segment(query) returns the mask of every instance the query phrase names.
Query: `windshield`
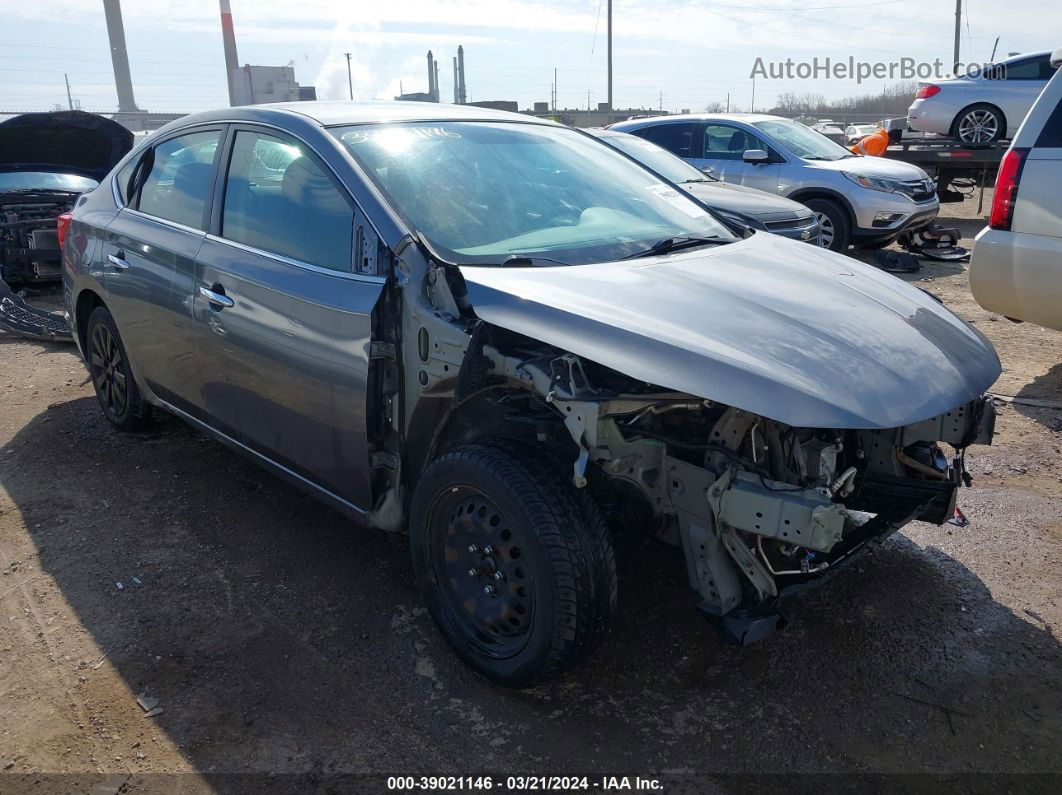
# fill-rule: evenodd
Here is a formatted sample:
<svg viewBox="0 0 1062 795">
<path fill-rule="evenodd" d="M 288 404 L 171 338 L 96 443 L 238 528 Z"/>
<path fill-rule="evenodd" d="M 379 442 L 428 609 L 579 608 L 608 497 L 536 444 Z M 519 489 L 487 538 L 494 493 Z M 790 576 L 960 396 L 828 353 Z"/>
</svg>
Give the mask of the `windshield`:
<svg viewBox="0 0 1062 795">
<path fill-rule="evenodd" d="M 89 178 L 75 175 L 46 172 L 28 172 L 14 172 L 0 173 L 0 190 L 59 190 L 81 192 L 89 190 L 97 186 L 97 182 Z"/>
<path fill-rule="evenodd" d="M 596 137 L 633 158 L 644 165 L 672 182 L 679 184 L 691 181 L 717 181 L 676 155 L 653 143 L 633 135 L 618 133 L 613 133 Z"/>
<path fill-rule="evenodd" d="M 856 155 L 819 133 L 796 122 L 785 120 L 754 121 L 752 125 L 761 130 L 798 157 L 814 160 L 837 160 Z"/>
<path fill-rule="evenodd" d="M 660 181 L 658 177 L 610 148 L 572 130 L 558 126 L 524 123 L 446 122 L 410 122 L 397 124 L 361 125 L 331 130 L 384 191 L 394 206 L 440 256 L 462 264 L 500 264 L 513 255 L 538 256 L 555 264 L 578 264 L 616 260 L 643 251 L 666 237 L 737 239 L 695 201 Z"/>
</svg>

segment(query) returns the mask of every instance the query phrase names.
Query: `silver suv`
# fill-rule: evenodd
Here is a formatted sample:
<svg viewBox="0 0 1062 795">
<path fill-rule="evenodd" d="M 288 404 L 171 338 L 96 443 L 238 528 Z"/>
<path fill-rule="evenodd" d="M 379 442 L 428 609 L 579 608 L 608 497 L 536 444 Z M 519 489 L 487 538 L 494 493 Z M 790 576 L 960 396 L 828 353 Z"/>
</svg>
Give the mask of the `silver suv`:
<svg viewBox="0 0 1062 795">
<path fill-rule="evenodd" d="M 1062 75 L 1057 72 L 1029 112 L 1001 163 L 996 181 L 993 203 L 988 225 L 977 235 L 971 258 L 969 277 L 972 294 L 982 307 L 1012 319 L 1028 321 L 1045 327 L 1062 330 L 1062 218 L 1059 211 L 1058 186 L 1062 176 Z M 1062 64 L 1061 47 L 1051 55 L 1051 65 L 1056 68 Z"/>
<path fill-rule="evenodd" d="M 707 114 L 647 118 L 618 123 L 608 128 L 634 134 L 660 145 L 724 181 L 763 190 L 801 202 L 817 213 L 822 229 L 821 245 L 835 251 L 846 251 L 850 245 L 874 249 L 889 244 L 900 232 L 926 226 L 935 219 L 940 209 L 933 182 L 923 170 L 913 165 L 880 158 L 859 156 L 799 123 L 779 117 L 759 114 Z"/>
</svg>

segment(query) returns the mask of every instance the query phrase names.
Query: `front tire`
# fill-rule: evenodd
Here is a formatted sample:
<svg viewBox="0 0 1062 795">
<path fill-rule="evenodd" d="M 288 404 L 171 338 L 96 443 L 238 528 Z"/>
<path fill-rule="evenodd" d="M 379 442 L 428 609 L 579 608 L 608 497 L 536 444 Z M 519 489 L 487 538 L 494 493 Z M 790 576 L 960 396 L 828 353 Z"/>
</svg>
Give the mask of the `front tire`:
<svg viewBox="0 0 1062 795">
<path fill-rule="evenodd" d="M 981 103 L 970 106 L 959 113 L 954 119 L 951 131 L 952 137 L 964 144 L 988 144 L 996 141 L 1003 137 L 1006 131 L 1006 124 L 1002 113 L 999 109 L 987 104 Z"/>
<path fill-rule="evenodd" d="M 851 224 L 845 208 L 831 199 L 812 199 L 803 203 L 814 212 L 820 225 L 820 246 L 829 250 L 840 252 L 846 252 L 851 243 Z"/>
<path fill-rule="evenodd" d="M 90 315 L 86 331 L 86 361 L 98 401 L 108 421 L 117 429 L 124 432 L 141 431 L 151 424 L 152 408 L 141 396 L 132 375 L 129 359 L 112 315 L 105 306 L 98 306 Z"/>
<path fill-rule="evenodd" d="M 411 504 L 410 529 L 414 572 L 428 608 L 445 639 L 465 662 L 488 679 L 513 687 L 529 686 L 558 674 L 583 660 L 600 642 L 616 604 L 617 588 L 615 557 L 607 525 L 585 490 L 577 490 L 552 465 L 514 448 L 470 444 L 450 451 L 432 463 L 418 482 Z"/>
</svg>

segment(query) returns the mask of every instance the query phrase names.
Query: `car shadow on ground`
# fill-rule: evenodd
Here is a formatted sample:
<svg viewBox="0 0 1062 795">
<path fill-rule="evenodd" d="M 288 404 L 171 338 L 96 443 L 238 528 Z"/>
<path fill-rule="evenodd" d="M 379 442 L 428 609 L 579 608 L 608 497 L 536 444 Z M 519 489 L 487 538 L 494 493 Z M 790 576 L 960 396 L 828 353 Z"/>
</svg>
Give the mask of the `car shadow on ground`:
<svg viewBox="0 0 1062 795">
<path fill-rule="evenodd" d="M 593 658 L 577 671 L 534 689 L 515 692 L 489 684 L 465 669 L 445 646 L 421 607 L 403 536 L 360 528 L 175 420 L 168 420 L 155 435 L 123 436 L 112 432 L 90 397 L 43 409 L 0 453 L 0 476 L 39 552 L 40 564 L 128 688 L 128 699 L 144 691 L 165 709 L 151 720 L 180 748 L 190 765 L 218 788 L 278 781 L 255 776 L 298 774 L 314 785 L 350 773 L 661 773 L 686 782 L 725 774 L 922 772 L 944 774 L 1058 770 L 1062 655 L 1055 629 L 998 603 L 976 574 L 943 552 L 897 536 L 825 587 L 784 605 L 790 627 L 752 648 L 730 646 L 696 610 L 679 553 L 634 533 L 619 538 L 620 606 L 612 632 Z"/>
<path fill-rule="evenodd" d="M 1016 396 L 1019 399 L 1012 404 L 1015 410 L 1055 432 L 1062 432 L 1062 363 L 1057 363 L 1045 374 L 1035 378 L 1019 390 Z M 1019 401 L 1024 400 L 1049 402 L 1055 405 L 1049 407 L 1030 405 Z"/>
</svg>

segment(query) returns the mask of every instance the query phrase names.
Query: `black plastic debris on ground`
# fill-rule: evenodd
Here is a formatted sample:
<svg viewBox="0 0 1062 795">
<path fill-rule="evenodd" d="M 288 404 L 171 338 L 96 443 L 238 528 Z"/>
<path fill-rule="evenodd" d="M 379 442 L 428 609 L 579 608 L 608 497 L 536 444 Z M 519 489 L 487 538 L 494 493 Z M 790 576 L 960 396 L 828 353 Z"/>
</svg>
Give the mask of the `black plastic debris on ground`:
<svg viewBox="0 0 1062 795">
<path fill-rule="evenodd" d="M 0 329 L 28 338 L 52 342 L 74 342 L 65 319 L 60 315 L 29 306 L 20 296 L 14 293 L 4 281 L 0 280 Z"/>
<path fill-rule="evenodd" d="M 888 250 L 880 250 L 875 252 L 874 259 L 874 264 L 881 269 L 891 273 L 907 273 L 920 271 L 921 267 L 919 259 L 913 254 Z"/>
<path fill-rule="evenodd" d="M 912 232 L 905 232 L 898 237 L 898 241 L 903 248 L 913 254 L 944 261 L 958 261 L 967 258 L 970 252 L 965 248 L 958 245 L 961 236 L 958 229 L 933 226 L 929 226 Z"/>
</svg>

